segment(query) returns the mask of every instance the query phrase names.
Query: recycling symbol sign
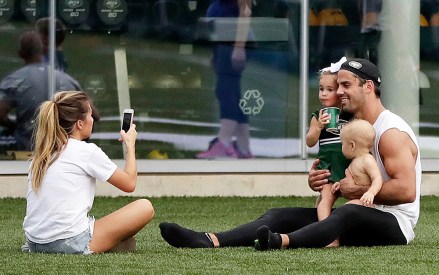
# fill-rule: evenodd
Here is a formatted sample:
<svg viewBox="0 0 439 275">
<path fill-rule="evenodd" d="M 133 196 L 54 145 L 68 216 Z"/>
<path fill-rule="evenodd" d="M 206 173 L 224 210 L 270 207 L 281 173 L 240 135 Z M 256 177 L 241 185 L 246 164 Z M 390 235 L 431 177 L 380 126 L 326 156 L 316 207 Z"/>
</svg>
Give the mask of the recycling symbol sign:
<svg viewBox="0 0 439 275">
<path fill-rule="evenodd" d="M 243 113 L 247 115 L 256 115 L 260 113 L 265 103 L 261 93 L 259 90 L 247 90 L 244 94 L 242 98 L 240 100 L 239 105 Z"/>
</svg>

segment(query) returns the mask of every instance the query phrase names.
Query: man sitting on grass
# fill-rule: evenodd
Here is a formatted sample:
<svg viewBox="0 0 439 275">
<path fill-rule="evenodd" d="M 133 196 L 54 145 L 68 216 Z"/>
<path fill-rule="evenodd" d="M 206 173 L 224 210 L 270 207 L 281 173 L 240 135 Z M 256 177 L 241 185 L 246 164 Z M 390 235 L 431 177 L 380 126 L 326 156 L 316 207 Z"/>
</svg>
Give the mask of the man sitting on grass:
<svg viewBox="0 0 439 275">
<path fill-rule="evenodd" d="M 225 232 L 213 233 L 192 231 L 173 223 L 160 223 L 162 237 L 171 245 L 177 247 L 206 248 L 238 246 L 253 246 L 256 238 L 259 250 L 287 248 L 312 247 L 324 247 L 338 238 L 341 246 L 406 245 L 414 239 L 414 228 L 418 220 L 420 208 L 420 199 L 421 167 L 419 146 L 414 132 L 404 120 L 383 107 L 380 97 L 381 76 L 378 68 L 369 61 L 362 59 L 353 59 L 343 63 L 338 73 L 338 94 L 341 98 L 343 109 L 354 114 L 355 118 L 365 120 L 372 124 L 376 132 L 372 153 L 379 166 L 383 181 L 382 187 L 374 200 L 375 208 L 354 204 L 346 204 L 337 208 L 325 220 L 318 222 L 316 208 L 275 208 L 268 211 L 258 219 Z M 340 190 L 343 197 L 350 199 L 359 199 L 369 187 L 356 185 L 352 177 L 348 175 L 345 179 L 341 180 Z M 315 170 L 319 160 L 315 160 L 309 174 L 309 186 L 315 191 L 320 191 L 323 184 L 328 184 L 329 170 Z"/>
</svg>

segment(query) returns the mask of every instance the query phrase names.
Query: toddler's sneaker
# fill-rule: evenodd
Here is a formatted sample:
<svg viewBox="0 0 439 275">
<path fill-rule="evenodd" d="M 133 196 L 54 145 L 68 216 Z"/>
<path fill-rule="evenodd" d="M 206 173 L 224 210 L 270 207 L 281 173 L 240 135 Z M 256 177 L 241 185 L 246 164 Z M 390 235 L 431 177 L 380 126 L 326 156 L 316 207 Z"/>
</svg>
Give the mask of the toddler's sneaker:
<svg viewBox="0 0 439 275">
<path fill-rule="evenodd" d="M 221 142 L 217 139 L 210 147 L 208 150 L 197 154 L 196 158 L 202 159 L 206 159 L 227 158 L 238 158 L 238 155 L 233 145 L 228 148 Z"/>
</svg>

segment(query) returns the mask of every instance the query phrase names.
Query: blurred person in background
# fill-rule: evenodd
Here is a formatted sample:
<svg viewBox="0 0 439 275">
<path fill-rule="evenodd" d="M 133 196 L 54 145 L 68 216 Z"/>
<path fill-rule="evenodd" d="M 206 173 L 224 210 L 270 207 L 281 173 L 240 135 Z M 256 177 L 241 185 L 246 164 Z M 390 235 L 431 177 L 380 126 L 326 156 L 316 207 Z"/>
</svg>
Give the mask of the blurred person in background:
<svg viewBox="0 0 439 275">
<path fill-rule="evenodd" d="M 33 32 L 26 32 L 19 37 L 19 48 L 18 55 L 24 62 L 25 66 L 5 77 L 0 84 L 0 124 L 9 130 L 14 133 L 15 143 L 14 150 L 27 151 L 32 151 L 32 134 L 34 127 L 34 123 L 37 109 L 41 103 L 50 98 L 49 83 L 48 75 L 49 67 L 47 63 L 43 61 L 43 56 L 44 46 L 39 36 Z M 81 87 L 79 83 L 69 75 L 61 71 L 55 70 L 55 91 L 61 90 L 76 91 L 80 91 Z M 97 111 L 92 103 L 93 113 L 93 118 L 99 121 L 99 116 Z M 15 119 L 8 114 L 15 109 Z"/>
<path fill-rule="evenodd" d="M 60 19 L 56 19 L 55 24 L 55 68 L 63 72 L 66 72 L 68 68 L 68 65 L 63 52 L 62 45 L 65 39 L 66 35 L 66 28 Z M 35 28 L 42 41 L 43 45 L 43 61 L 49 64 L 49 43 L 50 35 L 49 37 L 50 21 L 50 17 L 44 17 L 37 20 L 35 24 Z"/>
<path fill-rule="evenodd" d="M 244 159 L 253 158 L 250 148 L 250 131 L 248 121 L 248 117 L 241 109 L 239 104 L 241 97 L 241 77 L 246 65 L 248 56 L 246 48 L 249 34 L 249 22 L 252 12 L 252 0 L 214 0 L 208 8 L 206 17 L 214 17 L 237 18 L 236 38 L 235 41 L 221 41 L 216 43 L 213 47 L 213 55 L 211 63 L 216 76 L 215 94 L 219 103 L 220 113 L 220 129 L 217 137 L 210 142 L 208 150 L 197 154 L 196 157 L 200 159 L 229 158 L 242 158 Z"/>
</svg>

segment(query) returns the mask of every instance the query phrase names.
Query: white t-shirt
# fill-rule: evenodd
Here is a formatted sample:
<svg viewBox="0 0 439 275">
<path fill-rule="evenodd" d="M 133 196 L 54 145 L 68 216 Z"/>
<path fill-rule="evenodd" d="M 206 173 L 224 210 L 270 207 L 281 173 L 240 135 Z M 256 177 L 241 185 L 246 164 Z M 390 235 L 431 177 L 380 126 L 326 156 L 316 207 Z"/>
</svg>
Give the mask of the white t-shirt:
<svg viewBox="0 0 439 275">
<path fill-rule="evenodd" d="M 57 160 L 48 168 L 38 191 L 34 192 L 29 176 L 28 181 L 27 204 L 26 215 L 24 219 L 23 226 L 26 236 L 30 241 L 42 244 L 75 236 L 87 229 L 89 224 L 88 213 L 92 207 L 95 193 L 96 179 L 104 182 L 108 180 L 115 171 L 117 167 L 99 147 L 94 144 L 73 139 L 69 139 L 67 144 Z"/>
<path fill-rule="evenodd" d="M 378 164 L 384 182 L 390 179 L 390 178 L 386 171 L 379 154 L 378 147 L 381 136 L 384 132 L 390 129 L 395 128 L 408 134 L 417 147 L 418 151 L 415 167 L 416 175 L 416 197 L 414 202 L 403 204 L 390 206 L 386 205 L 376 205 L 377 209 L 393 214 L 396 217 L 402 232 L 406 238 L 408 243 L 413 240 L 415 236 L 414 232 L 414 228 L 418 220 L 420 211 L 420 189 L 422 173 L 420 158 L 420 151 L 416 137 L 413 131 L 407 123 L 400 117 L 386 109 L 379 116 L 373 126 L 376 132 L 376 136 L 372 150 L 372 152 Z"/>
</svg>

